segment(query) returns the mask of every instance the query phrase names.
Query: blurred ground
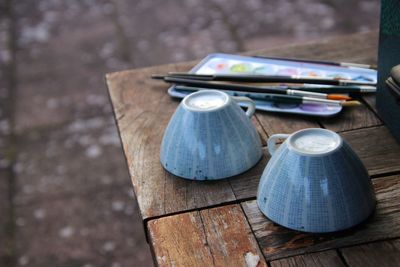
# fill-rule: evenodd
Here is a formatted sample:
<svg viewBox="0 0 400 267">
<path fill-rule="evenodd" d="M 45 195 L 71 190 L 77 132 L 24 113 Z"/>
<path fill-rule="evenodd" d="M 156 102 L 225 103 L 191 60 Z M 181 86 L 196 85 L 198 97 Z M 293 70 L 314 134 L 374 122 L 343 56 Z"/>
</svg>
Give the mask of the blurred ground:
<svg viewBox="0 0 400 267">
<path fill-rule="evenodd" d="M 0 198 L 0 264 L 7 266 L 151 266 L 152 262 L 144 234 L 111 111 L 104 80 L 104 73 L 118 70 L 201 58 L 212 52 L 225 52 L 229 53 L 307 41 L 324 37 L 377 29 L 379 20 L 379 1 L 329 0 L 278 1 L 266 0 L 206 0 L 143 0 L 139 1 L 119 0 L 110 1 L 102 0 L 31 0 L 21 1 L 4 0 L 0 4 Z"/>
</svg>

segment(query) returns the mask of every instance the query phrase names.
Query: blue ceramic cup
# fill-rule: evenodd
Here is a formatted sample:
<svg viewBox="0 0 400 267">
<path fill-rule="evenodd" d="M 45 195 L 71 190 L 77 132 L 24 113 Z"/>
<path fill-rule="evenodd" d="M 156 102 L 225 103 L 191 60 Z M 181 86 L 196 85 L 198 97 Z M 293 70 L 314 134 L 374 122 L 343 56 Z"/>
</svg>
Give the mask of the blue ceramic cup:
<svg viewBox="0 0 400 267">
<path fill-rule="evenodd" d="M 268 141 L 268 150 L 272 157 L 268 163 L 261 177 L 257 195 L 257 204 L 263 214 L 276 223 L 288 228 L 306 232 L 319 233 L 332 232 L 346 229 L 361 223 L 373 212 L 376 202 L 374 193 L 368 172 L 359 158 L 347 143 L 336 133 L 329 130 L 311 128 L 298 131 L 290 135 L 284 134 L 272 135 Z M 287 139 L 277 148 L 276 141 L 279 139 Z"/>
<path fill-rule="evenodd" d="M 223 92 L 215 90 L 201 90 L 185 97 L 173 115 L 165 131 L 161 146 L 160 159 L 162 165 L 166 170 L 179 177 L 196 180 L 215 180 L 237 175 L 247 170 L 256 164 L 262 156 L 261 144 L 259 136 L 250 119 L 255 112 L 255 103 L 247 97 L 233 97 Z M 241 109 L 237 102 L 246 104 L 247 108 L 246 113 Z"/>
</svg>

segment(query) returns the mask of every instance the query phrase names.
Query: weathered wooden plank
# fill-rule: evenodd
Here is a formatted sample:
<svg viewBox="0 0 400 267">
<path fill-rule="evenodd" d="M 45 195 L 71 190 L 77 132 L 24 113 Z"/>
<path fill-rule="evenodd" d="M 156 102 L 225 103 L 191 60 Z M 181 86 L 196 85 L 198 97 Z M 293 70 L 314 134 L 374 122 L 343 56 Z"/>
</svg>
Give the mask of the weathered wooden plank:
<svg viewBox="0 0 400 267">
<path fill-rule="evenodd" d="M 213 205 L 235 201 L 236 199 L 228 180 L 201 182 L 182 179 L 174 176 L 164 170 L 159 162 L 159 151 L 163 133 L 168 122 L 180 101 L 169 98 L 165 90 L 169 87 L 164 84 L 149 78 L 153 73 L 165 73 L 169 71 L 183 71 L 189 69 L 194 63 L 186 63 L 161 66 L 143 69 L 115 73 L 107 75 L 107 82 L 115 113 L 131 177 L 143 219 Z M 267 138 L 266 134 L 255 117 L 253 121 L 264 143 Z M 246 173 L 235 178 L 240 179 L 247 176 Z M 250 171 L 250 175 L 254 175 L 254 171 Z"/>
<path fill-rule="evenodd" d="M 231 182 L 226 180 L 209 183 L 193 182 L 179 179 L 164 171 L 159 163 L 158 157 L 160 144 L 163 132 L 169 119 L 179 102 L 171 99 L 166 92 L 167 86 L 157 81 L 149 79 L 151 73 L 164 73 L 170 71 L 187 71 L 197 62 L 181 63 L 128 71 L 120 72 L 107 75 L 107 82 L 132 180 L 135 188 L 142 217 L 146 219 L 156 216 L 224 203 L 255 196 L 255 192 L 258 181 L 258 171 L 240 176 L 249 179 L 234 178 Z M 370 62 L 374 61 L 376 45 L 376 34 L 363 34 L 354 36 L 334 39 L 302 45 L 296 45 L 278 49 L 258 51 L 251 54 L 262 54 L 303 58 L 327 59 L 360 62 Z M 313 118 L 262 112 L 258 112 L 253 120 L 264 142 L 268 135 L 275 133 L 289 133 L 306 127 L 320 127 Z M 396 157 L 397 150 L 390 147 L 387 156 L 383 153 L 379 155 L 377 162 L 372 161 L 374 154 L 367 149 L 360 143 L 359 148 L 367 159 L 367 165 L 370 169 L 371 174 L 377 175 L 383 172 L 390 172 L 398 169 L 394 164 Z M 379 141 L 387 147 L 391 145 L 391 139 Z M 331 127 L 341 127 L 341 121 L 339 120 Z M 358 121 L 371 121 L 366 117 L 361 117 Z M 350 122 L 345 128 L 354 127 L 354 123 Z M 363 135 L 364 140 L 368 141 L 367 136 Z M 383 151 L 378 149 L 379 153 Z"/>
<path fill-rule="evenodd" d="M 326 267 L 333 266 L 345 266 L 340 258 L 338 254 L 335 250 L 328 250 L 330 251 L 319 252 L 301 255 L 286 258 L 270 262 L 271 267 L 316 267 L 322 266 Z"/>
<path fill-rule="evenodd" d="M 400 170 L 400 146 L 391 135 L 386 127 L 381 126 L 340 133 L 347 140 L 365 164 L 370 175 L 380 175 Z M 257 190 L 260 177 L 270 157 L 267 151 L 265 149 L 263 159 L 251 170 L 247 173 L 245 178 L 241 177 L 233 178 L 229 180 L 235 195 L 237 199 L 243 199 L 255 197 Z"/>
<path fill-rule="evenodd" d="M 364 104 L 359 106 L 343 108 L 340 114 L 336 116 L 328 118 L 322 118 L 318 121 L 326 128 L 337 132 L 346 131 L 354 129 L 358 129 L 368 127 L 377 126 L 382 124 L 381 120 Z"/>
<path fill-rule="evenodd" d="M 154 254 L 158 266 L 213 266 L 213 257 L 211 253 L 210 248 L 207 244 L 206 234 L 205 234 L 199 212 L 191 212 L 149 221 L 148 226 L 151 244 Z"/>
<path fill-rule="evenodd" d="M 139 71 L 128 71 L 111 74 L 107 76 L 107 81 L 116 116 L 125 154 L 127 159 L 129 169 L 143 219 L 164 214 L 201 207 L 218 204 L 235 200 L 230 184 L 227 180 L 209 183 L 203 183 L 181 179 L 174 176 L 165 171 L 159 162 L 159 150 L 164 130 L 171 116 L 179 102 L 171 99 L 166 92 L 167 86 L 149 78 L 152 73 L 161 73 L 169 71 L 179 71 L 186 70 L 189 66 L 184 65 L 172 65 L 143 69 Z"/>
<path fill-rule="evenodd" d="M 368 32 L 370 33 L 357 34 L 353 34 L 345 36 L 335 37 L 328 38 L 307 43 L 289 45 L 282 47 L 277 47 L 255 51 L 251 51 L 245 54 L 252 55 L 258 55 L 284 57 L 303 59 L 328 60 L 343 62 L 352 62 L 359 63 L 376 64 L 377 60 L 378 36 L 378 32 Z"/>
<path fill-rule="evenodd" d="M 320 128 L 319 124 L 316 122 L 314 118 L 298 116 L 291 114 L 292 115 L 286 114 L 278 113 L 258 112 L 257 116 L 262 126 L 265 130 L 268 136 L 279 133 L 291 133 L 301 129 L 308 128 Z"/>
<path fill-rule="evenodd" d="M 366 222 L 352 229 L 338 233 L 318 235 L 309 234 L 290 230 L 274 223 L 265 217 L 259 210 L 255 201 L 248 201 L 241 204 L 263 252 L 267 260 L 273 260 L 285 257 L 329 249 L 387 239 L 400 237 L 400 175 L 387 177 L 379 178 L 373 180 L 375 190 L 378 203 L 374 215 Z"/>
<path fill-rule="evenodd" d="M 258 133 L 259 133 L 260 139 L 263 147 L 267 145 L 267 143 L 268 136 L 265 130 L 261 124 L 258 117 L 257 118 L 258 113 L 259 113 L 258 111 L 256 115 L 255 113 L 253 117 L 252 116 L 252 121 L 256 128 Z"/>
<path fill-rule="evenodd" d="M 148 221 L 148 226 L 151 242 L 157 263 L 162 266 L 266 266 L 266 263 L 248 224 L 242 210 L 239 205 L 229 205 L 221 207 L 180 214 Z"/>
<path fill-rule="evenodd" d="M 369 94 L 364 96 L 363 97 L 364 101 L 368 104 L 370 108 L 376 112 L 374 113 L 377 113 L 376 104 L 376 95 L 374 94 Z"/>
<path fill-rule="evenodd" d="M 266 263 L 246 219 L 240 206 L 238 205 L 231 205 L 222 207 L 210 209 L 205 209 L 200 212 L 206 233 L 208 244 L 213 255 L 215 266 L 266 266 Z"/>
<path fill-rule="evenodd" d="M 341 133 L 341 136 L 347 141 L 360 157 L 367 168 L 370 175 L 380 175 L 400 170 L 400 146 L 393 137 L 385 125 L 384 126 L 362 129 Z"/>
<path fill-rule="evenodd" d="M 364 63 L 375 64 L 377 60 L 378 34 L 375 32 L 370 33 L 331 38 L 326 39 L 303 44 L 292 45 L 278 48 L 268 49 L 264 49 L 257 52 L 250 52 L 247 54 L 253 54 L 304 59 L 314 59 Z M 381 121 L 369 110 L 364 105 L 360 107 L 345 108 L 339 115 L 328 119 L 320 119 L 320 122 L 327 128 L 337 131 L 344 131 L 366 127 L 380 125 Z M 276 118 L 268 113 L 266 113 L 267 119 L 260 115 L 260 120 L 269 135 L 278 132 L 285 132 L 289 133 L 302 128 L 315 127 L 312 123 L 310 125 L 304 117 L 297 118 L 290 115 L 289 119 L 294 118 L 293 125 L 284 119 L 281 122 L 280 118 L 286 117 L 276 113 Z"/>
<path fill-rule="evenodd" d="M 346 248 L 340 249 L 341 252 L 345 260 L 349 266 L 360 266 L 369 267 L 367 266 L 395 267 L 400 266 L 400 239 L 390 241 L 385 241 L 372 243 Z"/>
<path fill-rule="evenodd" d="M 243 199 L 252 198 L 256 196 L 256 194 L 260 178 L 269 159 L 270 159 L 270 155 L 265 147 L 263 150 L 263 156 L 256 166 L 247 172 L 245 176 L 234 177 L 228 180 L 237 199 Z"/>
</svg>

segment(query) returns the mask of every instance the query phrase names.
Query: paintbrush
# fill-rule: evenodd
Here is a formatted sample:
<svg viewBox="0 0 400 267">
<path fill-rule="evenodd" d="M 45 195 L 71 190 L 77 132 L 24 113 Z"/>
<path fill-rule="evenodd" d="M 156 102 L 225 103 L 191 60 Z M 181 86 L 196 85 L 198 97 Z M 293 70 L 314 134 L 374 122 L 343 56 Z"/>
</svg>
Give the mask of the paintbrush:
<svg viewBox="0 0 400 267">
<path fill-rule="evenodd" d="M 327 93 L 344 94 L 372 93 L 375 93 L 377 89 L 375 85 L 333 85 L 321 84 L 301 83 L 297 83 L 271 82 L 267 82 L 263 83 L 259 82 L 254 83 L 250 82 L 232 82 L 226 81 L 226 83 L 230 83 L 238 85 L 243 85 L 269 88 L 274 89 L 286 89 L 303 90 L 313 92 Z M 154 79 L 163 79 L 170 76 L 164 75 L 153 74 L 152 77 Z M 196 80 L 208 81 L 210 78 L 201 78 Z"/>
<path fill-rule="evenodd" d="M 312 92 L 328 93 L 337 94 L 350 94 L 371 93 L 375 93 L 377 90 L 376 86 L 365 85 L 341 86 L 330 85 L 314 84 L 302 84 L 280 83 L 231 83 L 238 85 L 245 85 L 249 86 L 262 87 L 280 89 L 285 89 L 302 90 Z"/>
<path fill-rule="evenodd" d="M 242 85 L 229 84 L 218 82 L 201 81 L 197 80 L 183 79 L 177 78 L 167 77 L 163 80 L 167 82 L 196 87 L 214 89 L 234 91 L 242 91 L 261 93 L 266 93 L 283 94 L 292 95 L 305 96 L 323 99 L 340 100 L 348 100 L 352 99 L 349 96 L 337 94 L 329 94 L 313 92 L 304 91 L 300 90 L 284 89 L 273 88 L 261 87 L 257 87 Z"/>
<path fill-rule="evenodd" d="M 316 84 L 339 85 L 375 85 L 375 82 L 363 81 L 359 81 L 340 79 L 327 77 L 323 78 L 319 77 L 313 77 L 293 75 L 289 76 L 265 75 L 225 74 L 202 74 L 182 73 L 178 73 L 170 73 L 167 75 L 152 75 L 153 80 L 154 79 L 181 78 L 186 79 L 209 81 L 219 81 L 242 82 L 262 83 L 269 82 L 294 83 L 311 83 Z"/>
<path fill-rule="evenodd" d="M 376 86 L 363 85 L 357 86 L 335 86 L 325 85 L 327 86 L 321 85 L 305 84 L 302 86 L 281 85 L 282 88 L 286 87 L 292 89 L 300 90 L 304 90 L 312 92 L 328 93 L 345 94 L 369 93 L 375 93 L 377 89 Z"/>
<path fill-rule="evenodd" d="M 289 61 L 303 63 L 308 63 L 313 64 L 324 65 L 337 66 L 353 68 L 376 69 L 377 69 L 377 66 L 372 64 L 349 63 L 347 62 L 336 62 L 317 60 L 309 60 L 297 59 L 287 58 L 275 57 L 263 56 L 258 55 L 252 57 L 261 58 L 274 60 Z"/>
<path fill-rule="evenodd" d="M 337 106 L 357 106 L 361 104 L 360 102 L 355 100 L 351 101 L 339 100 L 333 100 L 317 98 L 312 97 L 289 95 L 276 94 L 260 93 L 250 93 L 234 91 L 232 95 L 239 96 L 245 96 L 257 100 L 262 100 L 276 103 L 287 104 L 321 104 Z M 191 91 L 208 90 L 208 88 L 204 88 L 184 86 L 175 86 L 175 89 L 179 91 Z"/>
</svg>

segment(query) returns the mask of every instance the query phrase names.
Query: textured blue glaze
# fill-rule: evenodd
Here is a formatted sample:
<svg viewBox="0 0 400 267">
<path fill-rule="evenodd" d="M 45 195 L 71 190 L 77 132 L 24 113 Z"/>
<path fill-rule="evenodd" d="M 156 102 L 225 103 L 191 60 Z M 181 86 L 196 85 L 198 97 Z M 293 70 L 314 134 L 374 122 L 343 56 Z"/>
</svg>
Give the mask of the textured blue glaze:
<svg viewBox="0 0 400 267">
<path fill-rule="evenodd" d="M 311 156 L 302 155 L 289 148 L 286 140 L 277 150 L 267 165 L 261 177 L 257 195 L 257 203 L 260 209 L 268 218 L 277 223 L 288 228 L 305 232 L 320 233 L 337 231 L 352 227 L 362 222 L 373 212 L 376 202 L 371 182 L 367 171 L 359 158 L 344 140 L 342 146 L 335 151 L 323 156 Z"/>
<path fill-rule="evenodd" d="M 239 174 L 247 170 L 256 164 L 262 155 L 261 144 L 260 139 L 251 121 L 233 99 L 229 104 L 219 109 L 206 112 L 201 112 L 189 110 L 182 104 L 180 104 L 170 121 L 165 131 L 161 146 L 160 159 L 162 166 L 174 175 L 189 179 L 198 180 L 213 180 L 225 178 Z"/>
</svg>

